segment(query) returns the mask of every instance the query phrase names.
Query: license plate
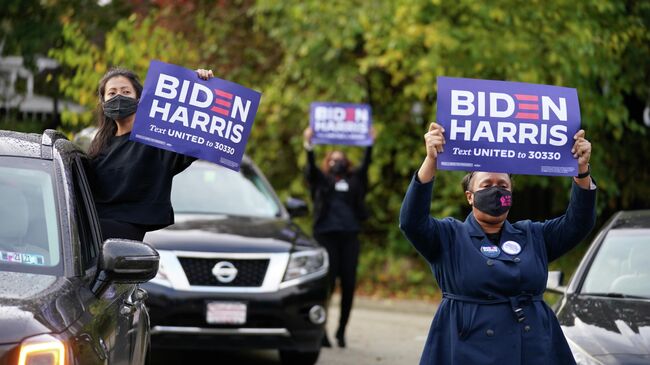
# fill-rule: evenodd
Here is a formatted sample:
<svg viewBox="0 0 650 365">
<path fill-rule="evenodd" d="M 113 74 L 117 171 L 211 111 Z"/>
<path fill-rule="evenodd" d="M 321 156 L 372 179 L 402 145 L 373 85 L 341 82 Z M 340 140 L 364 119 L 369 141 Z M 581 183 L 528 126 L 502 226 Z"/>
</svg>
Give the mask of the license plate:
<svg viewBox="0 0 650 365">
<path fill-rule="evenodd" d="M 245 324 L 247 316 L 247 306 L 245 303 L 231 302 L 207 302 L 206 319 L 207 323 L 212 324 Z"/>
</svg>

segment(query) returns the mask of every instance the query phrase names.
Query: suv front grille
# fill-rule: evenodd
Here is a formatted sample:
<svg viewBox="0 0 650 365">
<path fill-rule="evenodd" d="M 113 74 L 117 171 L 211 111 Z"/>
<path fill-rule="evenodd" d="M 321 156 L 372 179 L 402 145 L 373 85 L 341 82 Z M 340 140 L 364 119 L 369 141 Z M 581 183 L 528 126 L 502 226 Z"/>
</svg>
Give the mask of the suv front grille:
<svg viewBox="0 0 650 365">
<path fill-rule="evenodd" d="M 188 280 L 190 285 L 195 286 L 241 287 L 260 287 L 263 283 L 269 263 L 269 259 L 215 259 L 179 257 L 179 260 Z M 237 270 L 237 274 L 234 280 L 228 283 L 220 282 L 215 276 L 212 271 L 216 264 L 223 261 L 226 261 L 234 265 Z"/>
</svg>

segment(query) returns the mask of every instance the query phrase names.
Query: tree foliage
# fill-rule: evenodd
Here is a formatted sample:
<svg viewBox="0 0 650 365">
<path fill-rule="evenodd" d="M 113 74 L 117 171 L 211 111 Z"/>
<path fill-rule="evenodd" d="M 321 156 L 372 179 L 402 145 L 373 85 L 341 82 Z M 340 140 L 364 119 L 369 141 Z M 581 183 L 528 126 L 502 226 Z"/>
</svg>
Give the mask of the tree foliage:
<svg viewBox="0 0 650 365">
<path fill-rule="evenodd" d="M 593 171 L 602 190 L 600 209 L 607 210 L 647 206 L 648 187 L 637 181 L 649 181 L 650 175 L 645 160 L 650 148 L 638 105 L 645 105 L 650 93 L 648 88 L 650 61 L 649 33 L 650 5 L 642 2 L 561 0 L 520 2 L 505 0 L 486 3 L 473 1 L 423 1 L 401 0 L 378 2 L 319 2 L 260 0 L 255 7 L 258 23 L 284 48 L 285 56 L 271 85 L 265 90 L 264 101 L 267 108 L 279 108 L 277 113 L 265 111 L 265 123 L 283 122 L 284 142 L 299 151 L 299 130 L 306 125 L 305 117 L 309 102 L 313 100 L 366 101 L 373 105 L 374 121 L 380 128 L 371 180 L 373 187 L 370 196 L 373 218 L 370 226 L 398 250 L 401 240 L 396 227 L 396 217 L 405 187 L 424 156 L 421 137 L 427 126 L 415 123 L 410 111 L 415 101 L 424 105 L 426 120 L 435 120 L 436 77 L 440 75 L 529 82 L 576 87 L 580 98 L 583 124 L 594 146 Z M 517 212 L 521 216 L 542 217 L 561 213 L 565 206 L 570 179 L 518 176 L 516 198 L 522 201 L 529 195 L 542 193 L 552 204 Z M 432 208 L 435 215 L 463 217 L 464 199 L 458 183 L 459 173 L 441 172 Z M 291 184 L 292 191 L 300 193 L 301 184 Z M 630 181 L 631 170 L 639 179 Z"/>
<path fill-rule="evenodd" d="M 601 190 L 599 209 L 605 216 L 614 210 L 647 207 L 650 202 L 650 173 L 645 160 L 650 153 L 647 128 L 642 123 L 642 109 L 650 103 L 650 6 L 649 2 L 613 0 L 493 1 L 488 3 L 469 0 L 312 1 L 294 0 L 221 1 L 217 2 L 191 1 L 158 1 L 153 9 L 136 5 L 133 15 L 122 19 L 100 39 L 88 36 L 78 21 L 63 19 L 64 44 L 50 53 L 71 70 L 61 82 L 63 93 L 90 108 L 96 101 L 96 82 L 111 64 L 132 68 L 144 77 L 149 60 L 158 59 L 192 68 L 213 67 L 216 75 L 256 89 L 264 93 L 247 151 L 262 168 L 283 196 L 309 197 L 300 172 L 305 163 L 300 132 L 308 125 L 308 111 L 311 101 L 366 102 L 373 106 L 373 120 L 379 132 L 370 173 L 371 188 L 367 199 L 373 215 L 367 225 L 367 241 L 394 254 L 413 253 L 400 234 L 397 225 L 398 212 L 407 184 L 424 157 L 422 136 L 428 126 L 422 120 L 435 121 L 436 77 L 441 75 L 550 84 L 578 88 L 583 124 L 593 145 L 592 169 Z M 527 176 L 517 176 L 515 199 L 523 203 L 514 215 L 538 218 L 561 214 L 566 205 L 570 179 Z M 462 218 L 467 209 L 459 183 L 461 172 L 439 172 L 432 214 Z M 68 115 L 69 127 L 79 127 L 93 122 L 89 114 L 75 119 Z M 344 148 L 358 162 L 362 152 L 357 148 Z M 413 112 L 415 105 L 423 105 L 423 116 Z M 319 153 L 331 147 L 319 147 Z"/>
</svg>

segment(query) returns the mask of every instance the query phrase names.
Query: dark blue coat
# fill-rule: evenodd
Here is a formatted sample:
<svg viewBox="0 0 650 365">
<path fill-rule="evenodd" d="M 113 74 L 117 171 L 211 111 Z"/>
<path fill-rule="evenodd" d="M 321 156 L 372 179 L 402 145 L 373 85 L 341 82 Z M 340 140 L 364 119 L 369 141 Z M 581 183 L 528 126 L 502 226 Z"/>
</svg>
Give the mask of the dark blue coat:
<svg viewBox="0 0 650 365">
<path fill-rule="evenodd" d="M 415 177 L 409 186 L 400 213 L 400 229 L 430 265 L 443 294 L 443 299 L 433 320 L 420 364 L 459 365 L 485 365 L 489 364 L 508 365 L 553 365 L 576 364 L 555 315 L 541 298 L 546 286 L 548 263 L 564 254 L 585 238 L 595 224 L 595 208 L 596 190 L 585 190 L 573 184 L 569 206 L 563 216 L 543 222 L 521 221 L 512 224 L 506 221 L 501 234 L 500 242 L 515 241 L 521 246 L 521 253 L 510 255 L 501 250 L 495 258 L 493 252 L 482 253 L 481 246 L 489 246 L 489 241 L 471 212 L 464 222 L 452 218 L 434 219 L 430 215 L 433 182 L 422 184 Z"/>
</svg>

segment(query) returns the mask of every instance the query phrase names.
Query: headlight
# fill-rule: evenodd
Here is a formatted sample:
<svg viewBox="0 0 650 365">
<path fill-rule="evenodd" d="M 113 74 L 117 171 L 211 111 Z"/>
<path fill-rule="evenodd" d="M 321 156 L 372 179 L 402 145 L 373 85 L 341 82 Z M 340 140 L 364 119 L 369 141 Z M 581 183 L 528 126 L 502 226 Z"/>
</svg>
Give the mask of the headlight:
<svg viewBox="0 0 650 365">
<path fill-rule="evenodd" d="M 66 348 L 63 342 L 49 335 L 40 335 L 24 340 L 21 344 L 18 365 L 62 365 L 66 364 L 65 359 Z"/>
<path fill-rule="evenodd" d="M 149 282 L 156 284 L 168 287 L 173 287 L 169 278 L 169 271 L 167 268 L 167 264 L 169 261 L 168 252 L 159 250 L 160 259 L 159 262 L 159 267 L 156 276 Z"/>
<path fill-rule="evenodd" d="M 605 365 L 593 357 L 587 353 L 587 352 L 574 342 L 568 338 L 567 339 L 568 343 L 572 352 L 577 365 Z"/>
<path fill-rule="evenodd" d="M 285 275 L 283 281 L 285 285 L 296 284 L 307 280 L 325 275 L 329 267 L 329 260 L 328 255 L 325 249 L 320 248 L 314 250 L 298 251 L 291 254 Z"/>
<path fill-rule="evenodd" d="M 155 277 L 150 281 L 155 283 L 167 286 L 171 286 L 171 284 L 162 261 L 160 262 L 159 263 L 159 268 L 157 273 Z"/>
</svg>

